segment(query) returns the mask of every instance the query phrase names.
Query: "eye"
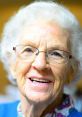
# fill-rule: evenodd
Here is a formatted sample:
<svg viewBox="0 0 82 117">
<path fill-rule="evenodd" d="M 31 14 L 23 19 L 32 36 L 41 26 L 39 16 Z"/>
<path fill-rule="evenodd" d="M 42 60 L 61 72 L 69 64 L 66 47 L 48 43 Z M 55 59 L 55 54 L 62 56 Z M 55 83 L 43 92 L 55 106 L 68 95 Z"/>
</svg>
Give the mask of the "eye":
<svg viewBox="0 0 82 117">
<path fill-rule="evenodd" d="M 23 49 L 23 52 L 32 53 L 34 52 L 32 47 L 27 47 Z"/>
<path fill-rule="evenodd" d="M 63 56 L 64 56 L 62 51 L 58 50 L 52 50 L 54 51 L 50 51 L 49 54 L 51 57 L 58 58 L 63 58 Z"/>
<path fill-rule="evenodd" d="M 27 46 L 23 48 L 21 52 L 21 56 L 32 56 L 34 54 L 35 50 L 35 48 L 28 46 Z"/>
<path fill-rule="evenodd" d="M 23 48 L 22 49 L 20 53 L 20 56 L 23 58 L 32 57 L 34 55 L 35 49 L 35 48 L 30 46 L 26 46 Z"/>
<path fill-rule="evenodd" d="M 37 54 L 38 49 L 32 46 L 25 45 L 27 46 L 23 45 L 19 45 L 18 47 L 17 45 L 17 49 L 16 47 L 19 57 L 20 57 L 24 59 L 26 59 L 31 60 L 34 56 L 35 58 L 36 52 Z"/>
<path fill-rule="evenodd" d="M 30 47 L 26 48 L 22 51 L 27 52 L 33 52 L 32 48 L 28 48 Z"/>
</svg>

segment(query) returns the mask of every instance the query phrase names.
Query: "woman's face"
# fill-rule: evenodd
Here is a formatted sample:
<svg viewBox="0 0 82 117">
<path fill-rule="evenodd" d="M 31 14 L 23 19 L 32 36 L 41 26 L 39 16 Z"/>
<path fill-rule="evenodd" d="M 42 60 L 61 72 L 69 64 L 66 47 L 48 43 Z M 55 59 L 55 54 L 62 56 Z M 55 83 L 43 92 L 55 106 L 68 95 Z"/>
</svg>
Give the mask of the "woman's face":
<svg viewBox="0 0 82 117">
<path fill-rule="evenodd" d="M 20 44 L 18 45 L 28 45 L 39 49 L 39 51 L 42 51 L 32 60 L 24 60 L 24 57 L 23 59 L 18 56 L 17 55 L 16 63 L 14 66 L 16 76 L 19 89 L 22 95 L 26 97 L 26 98 L 35 102 L 43 102 L 47 101 L 50 102 L 52 101 L 60 95 L 58 94 L 61 94 L 66 79 L 67 73 L 68 75 L 69 68 L 68 64 L 63 63 L 59 63 L 53 62 L 52 63 L 47 61 L 45 52 L 49 50 L 53 50 L 56 49 L 60 50 L 69 51 L 69 33 L 56 24 L 55 23 L 47 22 L 39 21 L 41 22 L 33 23 L 32 25 L 28 26 L 23 29 L 18 37 L 20 41 Z"/>
</svg>

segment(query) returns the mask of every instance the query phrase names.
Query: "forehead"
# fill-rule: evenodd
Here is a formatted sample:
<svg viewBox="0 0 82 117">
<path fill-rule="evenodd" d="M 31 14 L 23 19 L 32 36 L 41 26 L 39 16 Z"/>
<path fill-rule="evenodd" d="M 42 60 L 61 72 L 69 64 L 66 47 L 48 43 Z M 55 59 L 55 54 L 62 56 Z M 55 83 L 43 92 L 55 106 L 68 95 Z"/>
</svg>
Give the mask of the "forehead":
<svg viewBox="0 0 82 117">
<path fill-rule="evenodd" d="M 62 28 L 57 24 L 56 23 L 48 22 L 38 21 L 40 22 L 36 22 L 24 27 L 21 32 L 18 38 L 19 38 L 20 41 L 21 39 L 21 44 L 29 44 L 29 43 L 37 46 L 42 45 L 49 46 L 53 46 L 58 45 L 63 47 L 66 46 L 67 48 L 69 41 L 69 32 Z"/>
</svg>

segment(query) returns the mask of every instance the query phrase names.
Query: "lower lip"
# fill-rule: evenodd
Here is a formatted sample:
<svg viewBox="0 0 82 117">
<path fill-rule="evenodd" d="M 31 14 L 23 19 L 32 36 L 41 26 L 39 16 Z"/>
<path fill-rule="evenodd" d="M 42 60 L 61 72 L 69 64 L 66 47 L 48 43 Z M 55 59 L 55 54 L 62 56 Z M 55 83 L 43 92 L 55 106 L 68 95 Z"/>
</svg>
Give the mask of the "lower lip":
<svg viewBox="0 0 82 117">
<path fill-rule="evenodd" d="M 26 81 L 26 85 L 30 87 L 32 90 L 39 91 L 47 91 L 50 87 L 51 85 L 52 87 L 52 82 L 48 83 L 44 83 L 32 81 L 28 78 Z"/>
</svg>

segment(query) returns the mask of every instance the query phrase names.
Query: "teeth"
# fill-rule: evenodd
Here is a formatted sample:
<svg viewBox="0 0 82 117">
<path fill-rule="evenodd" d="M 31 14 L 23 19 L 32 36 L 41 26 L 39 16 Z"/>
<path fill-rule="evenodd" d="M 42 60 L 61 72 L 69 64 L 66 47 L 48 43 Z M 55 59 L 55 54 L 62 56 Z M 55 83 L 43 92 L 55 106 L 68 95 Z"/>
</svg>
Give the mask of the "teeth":
<svg viewBox="0 0 82 117">
<path fill-rule="evenodd" d="M 33 78 L 34 79 L 30 78 L 31 81 L 39 82 L 44 83 L 49 83 L 51 81 L 46 80 Z"/>
</svg>

